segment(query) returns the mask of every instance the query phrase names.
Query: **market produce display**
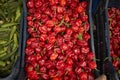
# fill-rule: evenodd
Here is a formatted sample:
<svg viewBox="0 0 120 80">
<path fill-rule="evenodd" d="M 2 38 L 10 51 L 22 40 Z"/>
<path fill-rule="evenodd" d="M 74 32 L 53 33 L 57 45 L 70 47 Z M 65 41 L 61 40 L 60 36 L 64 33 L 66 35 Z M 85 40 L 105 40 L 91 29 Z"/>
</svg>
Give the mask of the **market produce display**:
<svg viewBox="0 0 120 80">
<path fill-rule="evenodd" d="M 110 30 L 110 51 L 112 59 L 112 62 L 119 75 L 120 78 L 120 9 L 114 8 L 116 7 L 111 7 L 108 11 L 109 26 Z"/>
<path fill-rule="evenodd" d="M 87 1 L 71 0 L 28 0 L 26 4 L 27 6 L 27 13 L 28 15 L 26 19 L 27 19 L 27 26 L 28 24 L 27 30 L 29 34 L 29 37 L 26 42 L 27 45 L 25 51 L 25 69 L 28 80 L 94 80 L 94 75 L 92 71 L 97 67 L 96 63 L 94 61 L 94 53 L 91 51 L 89 41 L 91 37 L 89 32 L 90 28 L 87 11 L 89 4 Z"/>
<path fill-rule="evenodd" d="M 17 59 L 18 52 L 16 51 L 18 51 L 18 47 L 19 33 L 20 15 L 21 17 L 21 1 L 19 0 L 0 0 L 0 77 L 4 77 L 10 74 L 12 70 L 12 68 Z"/>
</svg>

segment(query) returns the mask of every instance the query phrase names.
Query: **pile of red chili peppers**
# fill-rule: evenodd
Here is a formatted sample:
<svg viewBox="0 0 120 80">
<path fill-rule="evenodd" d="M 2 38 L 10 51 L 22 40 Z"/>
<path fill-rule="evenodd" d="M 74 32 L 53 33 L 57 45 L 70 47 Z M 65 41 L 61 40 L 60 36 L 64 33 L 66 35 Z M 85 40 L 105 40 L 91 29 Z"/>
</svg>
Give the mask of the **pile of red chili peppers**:
<svg viewBox="0 0 120 80">
<path fill-rule="evenodd" d="M 110 31 L 110 48 L 111 52 L 112 62 L 115 68 L 118 72 L 119 76 L 120 74 L 120 9 L 118 9 L 113 7 L 109 9 L 108 12 L 109 25 Z"/>
<path fill-rule="evenodd" d="M 80 2 L 79 0 L 28 0 L 27 3 L 28 14 L 27 18 L 27 22 L 28 26 L 27 30 L 29 34 L 29 37 L 26 42 L 27 46 L 25 51 L 26 55 L 25 61 L 26 63 L 25 67 L 26 73 L 27 78 L 28 76 L 28 80 L 94 80 L 94 76 L 92 72 L 96 68 L 96 64 L 93 59 L 94 59 L 94 54 L 90 50 L 89 41 L 91 36 L 90 35 L 88 31 L 89 31 L 90 26 L 88 21 L 88 17 L 87 13 L 88 3 L 85 1 Z"/>
</svg>

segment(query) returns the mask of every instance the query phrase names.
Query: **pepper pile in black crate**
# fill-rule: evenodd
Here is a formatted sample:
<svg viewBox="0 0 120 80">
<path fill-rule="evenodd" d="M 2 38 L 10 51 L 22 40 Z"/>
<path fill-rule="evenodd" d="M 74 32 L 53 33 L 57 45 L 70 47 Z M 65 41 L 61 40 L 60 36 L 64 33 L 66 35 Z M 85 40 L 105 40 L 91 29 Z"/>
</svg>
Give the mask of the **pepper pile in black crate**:
<svg viewBox="0 0 120 80">
<path fill-rule="evenodd" d="M 17 64 L 21 63 L 20 62 L 18 58 L 20 57 L 20 54 L 17 54 L 20 53 L 21 50 L 20 49 L 21 45 L 20 47 L 21 44 L 19 44 L 19 41 L 21 41 L 20 38 L 21 40 L 20 34 L 21 34 L 20 30 L 21 30 L 20 26 L 21 12 L 21 1 L 19 0 L 18 1 L 12 0 L 0 0 L 0 75 L 0 79 L 2 79 L 1 77 L 6 77 L 6 75 L 8 79 L 8 75 L 12 74 L 13 69 L 16 69 L 19 65 L 16 66 L 15 63 Z M 14 64 L 15 66 L 16 68 L 14 68 Z M 18 72 L 17 70 L 16 72 Z M 9 78 L 10 80 L 10 77 Z"/>
<path fill-rule="evenodd" d="M 118 57 L 119 53 L 118 55 L 119 49 L 118 50 L 119 46 L 119 42 L 116 40 L 120 40 L 118 38 L 119 33 L 120 33 L 118 25 L 119 25 L 119 10 L 118 10 L 120 6 L 119 7 L 120 1 L 120 0 L 104 0 L 99 3 L 101 3 L 99 8 L 100 12 L 99 10 L 100 13 L 98 19 L 97 17 L 97 22 L 99 26 L 98 29 L 99 27 L 98 31 L 99 35 L 98 37 L 100 41 L 100 45 L 102 44 L 102 48 L 101 46 L 99 46 L 100 48 L 100 53 L 101 51 L 100 58 L 102 59 L 100 59 L 102 62 L 102 66 L 99 68 L 101 68 L 100 70 L 102 74 L 103 74 L 103 73 L 107 75 L 107 79 L 110 80 L 119 80 L 119 78 L 116 71 L 117 69 L 118 71 L 120 69 L 119 64 L 119 55 Z M 100 22 L 102 23 L 99 23 Z M 116 67 L 116 70 L 115 69 Z"/>
<path fill-rule="evenodd" d="M 27 40 L 27 45 L 25 50 L 26 56 L 25 60 L 26 64 L 25 66 L 26 74 L 29 80 L 47 79 L 58 80 L 94 80 L 94 74 L 91 72 L 97 67 L 95 62 L 94 59 L 94 53 L 91 51 L 89 41 L 91 37 L 88 31 L 90 30 L 89 19 L 88 20 L 87 9 L 89 5 L 90 4 L 86 1 L 72 0 L 73 1 L 65 0 L 35 0 L 37 1 L 32 0 L 28 0 L 27 3 L 28 12 L 27 21 L 28 26 L 27 30 L 29 34 L 29 38 Z"/>
<path fill-rule="evenodd" d="M 117 71 L 120 77 L 120 9 L 114 8 L 116 7 L 112 7 L 108 9 L 108 18 L 109 22 L 110 34 L 110 51 L 113 65 Z"/>
</svg>

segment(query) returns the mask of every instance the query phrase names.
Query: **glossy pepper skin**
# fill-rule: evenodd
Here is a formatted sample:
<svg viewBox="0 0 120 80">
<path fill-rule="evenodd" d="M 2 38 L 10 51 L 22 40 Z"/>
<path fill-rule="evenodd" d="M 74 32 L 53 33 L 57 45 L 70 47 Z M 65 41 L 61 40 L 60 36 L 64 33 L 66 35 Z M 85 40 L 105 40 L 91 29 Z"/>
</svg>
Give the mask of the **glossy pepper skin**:
<svg viewBox="0 0 120 80">
<path fill-rule="evenodd" d="M 82 2 L 78 0 L 28 0 L 27 4 L 28 12 L 27 20 L 28 26 L 28 30 L 27 30 L 30 36 L 27 40 L 26 45 L 27 43 L 27 46 L 25 50 L 26 58 L 26 64 L 25 68 L 26 74 L 29 80 L 41 80 L 39 79 L 46 80 L 94 80 L 94 76 L 92 72 L 95 68 L 96 70 L 97 66 L 93 59 L 94 59 L 94 53 L 90 51 L 89 41 L 91 37 L 88 31 L 89 31 L 89 27 L 90 27 L 88 19 L 87 10 L 88 3 L 85 1 Z"/>
<path fill-rule="evenodd" d="M 120 9 L 114 8 L 116 7 L 111 7 L 108 11 L 109 26 L 110 30 L 110 51 L 113 65 L 118 72 L 119 75 L 120 73 L 119 74 L 120 67 L 120 41 L 119 43 L 120 39 Z"/>
</svg>

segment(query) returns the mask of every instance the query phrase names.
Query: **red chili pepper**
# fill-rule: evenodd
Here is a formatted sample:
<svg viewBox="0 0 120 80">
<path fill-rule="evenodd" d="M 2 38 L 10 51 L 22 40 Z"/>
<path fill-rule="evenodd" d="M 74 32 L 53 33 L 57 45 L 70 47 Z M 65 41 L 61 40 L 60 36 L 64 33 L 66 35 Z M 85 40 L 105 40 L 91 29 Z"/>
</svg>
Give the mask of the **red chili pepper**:
<svg viewBox="0 0 120 80">
<path fill-rule="evenodd" d="M 88 74 L 85 72 L 81 72 L 79 75 L 79 79 L 82 80 L 88 80 Z"/>
<path fill-rule="evenodd" d="M 46 22 L 46 26 L 49 27 L 53 27 L 54 25 L 54 21 L 53 20 L 49 20 Z"/>
<path fill-rule="evenodd" d="M 39 12 L 35 12 L 34 14 L 34 18 L 38 20 L 42 19 L 41 18 L 41 14 Z"/>
<path fill-rule="evenodd" d="M 27 16 L 27 19 L 28 21 L 32 21 L 33 17 L 31 16 Z"/>
<path fill-rule="evenodd" d="M 79 19 L 77 19 L 75 24 L 78 26 L 81 26 L 82 25 L 82 21 Z"/>
<path fill-rule="evenodd" d="M 86 33 L 83 34 L 83 38 L 86 42 L 87 41 L 90 39 L 90 34 Z"/>
<path fill-rule="evenodd" d="M 33 0 L 29 0 L 27 3 L 27 7 L 29 8 L 33 8 L 34 6 L 34 1 Z"/>
<path fill-rule="evenodd" d="M 71 21 L 70 20 L 69 15 L 67 14 L 65 14 L 64 20 L 67 22 Z"/>
<path fill-rule="evenodd" d="M 79 13 L 84 12 L 84 9 L 81 5 L 80 3 L 79 5 L 76 9 L 77 12 Z"/>
<path fill-rule="evenodd" d="M 45 34 L 41 34 L 40 37 L 41 42 L 42 41 L 46 41 L 47 39 L 47 35 Z"/>
<path fill-rule="evenodd" d="M 39 0 L 37 0 L 35 3 L 35 7 L 38 8 L 40 8 L 40 5 L 41 7 L 43 3 Z"/>
<path fill-rule="evenodd" d="M 50 55 L 50 60 L 54 61 L 58 56 L 58 54 L 56 53 L 54 53 Z"/>
<path fill-rule="evenodd" d="M 28 64 L 27 64 L 25 68 L 26 71 L 29 72 L 33 71 L 34 69 L 34 67 L 32 65 Z"/>
<path fill-rule="evenodd" d="M 57 73 L 55 69 L 50 69 L 48 73 L 51 77 L 56 76 Z"/>
<path fill-rule="evenodd" d="M 62 61 L 58 61 L 56 65 L 56 68 L 61 70 L 65 68 L 65 63 Z"/>
<path fill-rule="evenodd" d="M 29 27 L 33 27 L 33 21 L 28 21 L 28 25 Z"/>
<path fill-rule="evenodd" d="M 51 79 L 53 80 L 62 80 L 62 78 L 58 76 L 59 77 L 55 77 Z"/>
<path fill-rule="evenodd" d="M 67 58 L 66 63 L 70 65 L 73 65 L 73 60 L 71 58 Z"/>
<path fill-rule="evenodd" d="M 34 49 L 30 48 L 32 47 L 27 47 L 25 50 L 26 55 L 30 55 L 34 54 Z"/>
<path fill-rule="evenodd" d="M 90 48 L 88 47 L 82 47 L 81 49 L 81 53 L 87 54 L 88 52 L 89 54 Z"/>
<path fill-rule="evenodd" d="M 97 67 L 96 63 L 93 61 L 92 61 L 88 63 L 89 68 L 94 69 Z"/>
<path fill-rule="evenodd" d="M 28 78 L 31 80 L 39 80 L 39 77 L 36 71 L 31 71 L 30 73 L 29 71 Z"/>
<path fill-rule="evenodd" d="M 63 7 L 59 6 L 57 6 L 57 13 L 63 13 L 64 9 Z"/>
<path fill-rule="evenodd" d="M 54 36 L 49 36 L 49 40 L 48 38 L 49 43 L 55 43 L 56 39 Z"/>
<path fill-rule="evenodd" d="M 86 58 L 88 59 L 86 60 L 93 60 L 94 59 L 94 55 L 91 51 L 90 53 L 88 53 Z"/>
</svg>

